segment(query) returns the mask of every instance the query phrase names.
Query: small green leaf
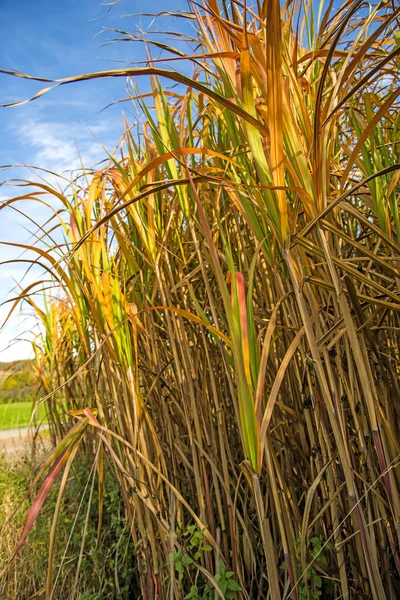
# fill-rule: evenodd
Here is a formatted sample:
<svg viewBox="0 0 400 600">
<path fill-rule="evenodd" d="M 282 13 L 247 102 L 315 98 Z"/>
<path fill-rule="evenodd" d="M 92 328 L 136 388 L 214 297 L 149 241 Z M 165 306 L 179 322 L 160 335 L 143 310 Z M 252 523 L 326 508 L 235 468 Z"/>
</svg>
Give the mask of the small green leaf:
<svg viewBox="0 0 400 600">
<path fill-rule="evenodd" d="M 191 588 L 190 592 L 184 598 L 184 600 L 188 600 L 192 598 L 196 598 L 198 595 L 198 590 L 197 586 L 193 585 Z"/>
<path fill-rule="evenodd" d="M 236 580 L 232 579 L 229 579 L 227 583 L 227 589 L 231 590 L 232 591 L 241 591 L 242 588 L 241 587 Z"/>
<path fill-rule="evenodd" d="M 320 588 L 322 585 L 322 579 L 319 575 L 315 576 L 313 581 L 316 587 Z"/>
<path fill-rule="evenodd" d="M 312 538 L 311 537 L 310 542 L 315 546 L 317 544 L 321 543 L 321 539 L 317 536 L 316 536 Z"/>
</svg>

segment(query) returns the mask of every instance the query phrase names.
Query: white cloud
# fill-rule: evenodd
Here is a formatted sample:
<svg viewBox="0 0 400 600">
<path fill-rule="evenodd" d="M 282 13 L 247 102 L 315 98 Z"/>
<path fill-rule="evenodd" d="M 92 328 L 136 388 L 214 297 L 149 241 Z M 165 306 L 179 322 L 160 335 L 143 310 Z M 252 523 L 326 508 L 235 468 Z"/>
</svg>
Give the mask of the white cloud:
<svg viewBox="0 0 400 600">
<path fill-rule="evenodd" d="M 81 168 L 81 159 L 85 168 L 89 168 L 105 157 L 105 153 L 98 140 L 94 137 L 106 133 L 109 129 L 106 123 L 99 123 L 91 128 L 92 134 L 84 124 L 71 124 L 41 120 L 31 120 L 18 124 L 17 135 L 22 143 L 28 145 L 32 150 L 32 159 L 31 163 L 60 174 L 65 174 Z"/>
<path fill-rule="evenodd" d="M 0 360 L 5 361 L 10 361 L 24 358 L 28 358 L 32 356 L 32 347 L 30 342 L 35 334 L 39 332 L 37 320 L 28 309 L 27 305 L 19 304 L 15 309 L 5 326 L 0 329 Z M 4 277 L 0 277 L 0 288 L 4 291 L 3 285 L 6 283 L 7 299 L 12 301 L 4 303 L 5 297 L 0 307 L 0 323 L 3 325 L 13 305 L 12 300 L 17 297 L 20 290 L 13 282 L 13 278 L 19 281 L 25 272 L 17 269 L 13 269 Z M 35 280 L 35 274 L 33 273 L 23 282 L 27 285 Z M 40 298 L 36 299 L 40 305 Z M 14 287 L 11 293 L 10 287 Z"/>
<path fill-rule="evenodd" d="M 88 169 L 107 157 L 101 145 L 102 140 L 108 148 L 110 139 L 116 141 L 115 122 L 109 120 L 99 121 L 89 128 L 78 122 L 68 123 L 55 120 L 46 120 L 45 115 L 41 112 L 30 119 L 16 121 L 10 125 L 10 130 L 22 146 L 26 147 L 24 154 L 26 162 L 68 177 L 72 171 L 81 170 L 82 164 Z M 26 338 L 32 339 L 32 331 L 37 330 L 36 318 L 27 315 L 27 305 L 21 314 L 19 308 L 4 330 L 0 329 L 0 360 L 12 360 L 31 356 L 31 347 Z M 23 243 L 34 243 L 28 231 L 34 232 L 36 227 L 11 207 L 7 207 L 1 212 L 0 229 L 0 240 Z M 15 279 L 20 282 L 29 264 L 20 263 L 0 266 L 0 302 L 15 295 Z M 33 201 L 27 200 L 15 205 L 24 213 L 29 215 L 38 223 L 43 224 L 51 213 L 47 208 Z M 31 181 L 38 180 L 42 177 L 52 185 L 64 187 L 68 183 L 48 174 L 33 170 L 25 171 L 18 169 L 17 175 Z M 24 252 L 13 246 L 0 246 L 1 261 L 19 257 L 28 258 L 34 256 L 32 252 Z M 4 194 L 0 195 L 0 203 L 12 197 L 29 192 L 29 188 L 7 188 L 8 195 Z M 23 281 L 24 287 L 34 280 L 42 279 L 43 271 L 36 266 Z M 0 306 L 0 324 L 5 320 L 10 304 Z M 56 199 L 48 197 L 42 198 L 56 209 Z M 26 340 L 16 341 L 19 337 Z M 102 138 L 100 142 L 96 137 Z M 14 287 L 14 293 L 10 293 Z"/>
</svg>

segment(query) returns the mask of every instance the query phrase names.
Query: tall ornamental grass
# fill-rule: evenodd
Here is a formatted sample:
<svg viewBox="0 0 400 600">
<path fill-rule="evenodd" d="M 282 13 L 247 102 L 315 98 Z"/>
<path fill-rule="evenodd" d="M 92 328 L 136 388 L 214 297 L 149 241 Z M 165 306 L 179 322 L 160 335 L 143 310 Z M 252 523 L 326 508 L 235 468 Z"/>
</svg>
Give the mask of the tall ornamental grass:
<svg viewBox="0 0 400 600">
<path fill-rule="evenodd" d="M 128 78 L 129 99 L 140 113 L 140 129 L 126 121 L 124 137 L 107 165 L 72 181 L 63 194 L 49 184 L 33 182 L 29 196 L 58 208 L 32 248 L 44 270 L 43 278 L 26 288 L 11 307 L 28 302 L 41 321 L 43 334 L 35 339 L 36 368 L 56 447 L 35 478 L 44 481 L 28 515 L 21 546 L 52 483 L 60 473 L 60 498 L 73 461 L 85 450 L 95 462 L 101 499 L 103 463 L 109 462 L 121 488 L 140 576 L 140 597 L 150 600 L 182 598 L 305 599 L 327 598 L 394 599 L 400 597 L 399 342 L 400 321 L 399 114 L 399 6 L 396 1 L 370 4 L 357 0 L 335 3 L 261 1 L 251 4 L 210 0 L 201 4 L 189 2 L 187 13 L 177 13 L 177 22 L 187 22 L 179 37 L 188 43 L 177 47 L 147 39 L 148 65 L 80 75 L 52 83 L 33 99 L 55 86 L 107 77 Z M 52 598 L 58 513 L 56 509 L 51 533 L 46 598 Z M 52 284 L 58 291 L 45 293 L 44 309 L 34 293 Z M 128 42 L 137 36 L 120 30 L 115 35 Z M 141 95 L 139 87 L 145 77 L 152 92 Z M 162 47 L 164 60 L 152 58 Z M 99 533 L 103 519 L 99 502 Z"/>
</svg>

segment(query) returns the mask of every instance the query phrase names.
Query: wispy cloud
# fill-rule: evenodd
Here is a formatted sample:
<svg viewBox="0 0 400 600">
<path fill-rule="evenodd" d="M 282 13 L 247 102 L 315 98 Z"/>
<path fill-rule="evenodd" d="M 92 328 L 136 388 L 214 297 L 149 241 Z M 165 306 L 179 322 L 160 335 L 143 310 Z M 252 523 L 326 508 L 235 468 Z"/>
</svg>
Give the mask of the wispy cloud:
<svg viewBox="0 0 400 600">
<path fill-rule="evenodd" d="M 32 158 L 31 163 L 60 174 L 64 174 L 81 168 L 81 161 L 87 169 L 106 157 L 104 150 L 96 137 L 103 137 L 108 138 L 110 134 L 110 125 L 106 122 L 99 122 L 90 129 L 83 124 L 74 123 L 74 124 L 50 121 L 40 119 L 36 120 L 32 119 L 21 123 L 16 126 L 16 133 L 21 143 L 30 147 Z"/>
<path fill-rule="evenodd" d="M 115 123 L 110 120 L 98 120 L 90 129 L 80 122 L 64 122 L 60 119 L 46 119 L 42 109 L 28 119 L 14 121 L 9 128 L 21 147 L 26 164 L 34 165 L 68 177 L 72 172 L 80 170 L 83 164 L 86 168 L 91 168 L 108 156 L 102 148 L 101 141 L 108 148 L 116 140 Z M 36 230 L 36 226 L 21 215 L 14 207 L 29 215 L 38 223 L 44 223 L 52 213 L 47 207 L 30 200 L 3 209 L 0 224 L 0 240 L 14 242 L 33 243 L 32 233 Z M 37 330 L 37 323 L 35 318 L 23 315 L 18 310 L 5 329 L 0 330 L 0 359 L 7 360 L 28 356 L 31 352 L 28 341 L 17 341 L 13 344 L 14 339 L 30 337 L 29 331 Z M 37 265 L 24 277 L 29 264 L 25 263 L 3 264 L 0 270 L 0 303 L 16 295 L 18 288 L 14 282 L 23 280 L 23 287 L 35 281 L 42 280 L 43 271 Z M 14 246 L 2 246 L 2 260 L 9 260 L 16 257 L 25 259 L 36 258 L 33 253 Z M 31 181 L 39 180 L 41 173 L 34 170 L 29 171 L 18 168 L 14 175 Z M 7 187 L 7 194 L 0 195 L 0 203 L 21 192 L 21 190 Z M 0 323 L 4 320 L 11 304 L 3 304 L 0 308 Z M 52 185 L 62 184 L 57 178 L 47 174 L 42 175 Z M 56 207 L 57 199 L 42 198 Z M 30 189 L 24 188 L 23 194 Z M 25 314 L 28 308 L 25 304 Z"/>
</svg>

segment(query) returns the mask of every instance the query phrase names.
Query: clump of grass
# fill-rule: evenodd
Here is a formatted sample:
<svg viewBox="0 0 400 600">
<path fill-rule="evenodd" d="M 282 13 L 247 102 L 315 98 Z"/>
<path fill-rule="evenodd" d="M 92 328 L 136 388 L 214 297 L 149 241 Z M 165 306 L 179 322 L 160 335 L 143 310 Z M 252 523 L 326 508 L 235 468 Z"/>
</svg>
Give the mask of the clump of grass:
<svg viewBox="0 0 400 600">
<path fill-rule="evenodd" d="M 149 57 L 149 66 L 94 73 L 58 81 L 58 85 L 102 77 L 150 77 L 151 101 L 141 96 L 130 78 L 132 99 L 146 122 L 136 136 L 127 122 L 119 153 L 85 185 L 79 180 L 63 194 L 44 184 L 36 184 L 39 195 L 55 196 L 63 205 L 62 229 L 66 246 L 32 248 L 49 264 L 59 295 L 47 299 L 44 311 L 35 304 L 30 288 L 21 294 L 43 320 L 44 336 L 35 342 L 36 361 L 55 443 L 64 438 L 53 454 L 55 462 L 44 485 L 48 485 L 65 464 L 68 473 L 79 444 L 92 454 L 96 439 L 115 466 L 134 545 L 143 598 L 181 598 L 206 585 L 222 598 L 218 566 L 233 574 L 235 593 L 244 598 L 324 597 L 394 598 L 399 592 L 399 343 L 399 160 L 397 7 L 382 2 L 368 10 L 358 0 L 334 10 L 331 4 L 314 14 L 314 5 L 268 0 L 254 8 L 212 0 L 202 6 L 189 2 L 189 17 L 197 32 L 192 53 L 162 46 L 170 55 L 194 62 L 192 79 L 175 70 L 161 68 Z M 195 559 L 186 540 L 176 535 L 176 529 L 201 531 L 208 549 Z M 178 573 L 170 556 L 187 556 Z M 51 598 L 52 570 L 47 579 L 47 598 Z M 180 84 L 171 91 L 164 86 L 167 80 Z M 97 454 L 98 471 L 102 472 L 104 458 Z"/>
</svg>

